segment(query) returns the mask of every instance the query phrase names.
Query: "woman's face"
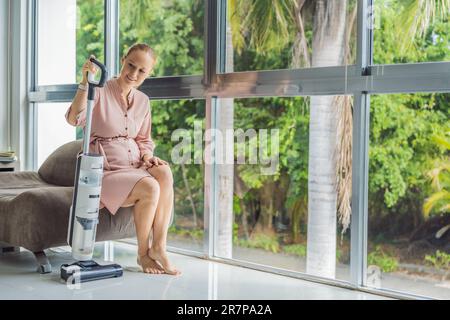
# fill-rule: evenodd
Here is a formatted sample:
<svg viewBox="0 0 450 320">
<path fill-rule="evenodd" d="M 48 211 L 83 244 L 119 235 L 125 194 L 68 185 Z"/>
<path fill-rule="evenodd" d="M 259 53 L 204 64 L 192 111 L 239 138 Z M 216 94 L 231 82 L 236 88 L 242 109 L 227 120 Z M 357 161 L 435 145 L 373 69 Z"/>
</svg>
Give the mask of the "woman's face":
<svg viewBox="0 0 450 320">
<path fill-rule="evenodd" d="M 144 81 L 151 73 L 153 69 L 155 62 L 153 58 L 146 52 L 141 50 L 134 50 L 126 58 L 122 58 L 122 67 L 120 75 L 121 82 L 126 85 L 132 87 L 139 87 Z"/>
</svg>

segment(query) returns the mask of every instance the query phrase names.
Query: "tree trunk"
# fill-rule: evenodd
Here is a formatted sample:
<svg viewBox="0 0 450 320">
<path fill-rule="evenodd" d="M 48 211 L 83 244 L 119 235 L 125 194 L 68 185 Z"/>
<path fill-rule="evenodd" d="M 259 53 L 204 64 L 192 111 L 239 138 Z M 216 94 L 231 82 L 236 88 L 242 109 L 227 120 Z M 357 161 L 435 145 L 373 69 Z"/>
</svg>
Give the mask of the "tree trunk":
<svg viewBox="0 0 450 320">
<path fill-rule="evenodd" d="M 336 147 L 337 123 L 337 117 L 333 105 L 333 97 L 329 96 L 311 96 L 310 110 L 309 147 L 308 208 L 307 253 L 307 273 L 324 277 L 335 278 L 336 256 L 336 210 L 337 204 L 336 183 L 336 169 L 334 156 Z M 320 67 L 342 65 L 343 55 L 346 15 L 346 1 L 335 1 L 317 0 L 315 9 L 312 60 L 312 67 Z"/>
<path fill-rule="evenodd" d="M 182 162 L 181 167 L 182 175 L 184 183 L 188 196 L 192 210 L 193 218 L 193 223 L 195 228 L 199 227 L 198 226 L 197 221 L 197 214 L 194 202 L 189 184 L 187 177 L 185 165 Z"/>
<path fill-rule="evenodd" d="M 259 197 L 261 206 L 261 210 L 258 223 L 257 224 L 257 228 L 258 232 L 270 234 L 274 234 L 273 224 L 272 222 L 275 215 L 275 211 L 274 194 L 278 195 L 278 191 L 275 183 L 271 180 L 267 180 L 259 190 Z"/>
<path fill-rule="evenodd" d="M 218 128 L 222 133 L 223 141 L 222 150 L 224 164 L 217 165 L 218 175 L 218 206 L 217 206 L 219 218 L 218 233 L 218 256 L 232 259 L 233 220 L 233 214 L 234 164 L 227 164 L 226 159 L 227 149 L 234 153 L 234 148 L 226 148 L 227 144 L 234 144 L 234 134 L 232 141 L 226 141 L 226 129 L 234 129 L 234 99 L 225 98 L 220 100 L 220 107 L 218 121 Z M 233 72 L 234 66 L 233 48 L 231 30 L 229 23 L 227 23 L 226 68 L 226 72 Z"/>
<path fill-rule="evenodd" d="M 247 209 L 247 206 L 244 200 L 245 195 L 249 190 L 249 189 L 245 184 L 241 178 L 240 178 L 238 170 L 238 166 L 235 167 L 234 178 L 234 192 L 235 196 L 239 198 L 239 201 L 241 209 L 241 215 L 242 226 L 245 238 L 247 240 L 249 239 L 250 235 L 248 224 L 249 213 Z"/>
</svg>

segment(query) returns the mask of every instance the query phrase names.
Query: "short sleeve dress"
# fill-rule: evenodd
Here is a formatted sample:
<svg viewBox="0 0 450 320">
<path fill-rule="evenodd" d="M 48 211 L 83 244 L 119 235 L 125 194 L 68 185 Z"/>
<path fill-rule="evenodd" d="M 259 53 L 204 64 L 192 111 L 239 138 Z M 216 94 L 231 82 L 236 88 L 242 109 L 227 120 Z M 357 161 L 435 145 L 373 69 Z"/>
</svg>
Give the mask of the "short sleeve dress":
<svg viewBox="0 0 450 320">
<path fill-rule="evenodd" d="M 100 201 L 102 207 L 105 207 L 114 215 L 123 204 L 136 184 L 143 178 L 152 177 L 141 160 L 144 154 L 152 155 L 155 145 L 151 138 L 151 110 L 148 96 L 138 90 L 133 88 L 128 96 L 128 103 L 122 96 L 122 91 L 117 78 L 113 78 L 107 82 L 103 88 L 96 88 L 93 108 L 89 152 L 100 154 L 104 156 L 104 173 L 102 183 L 102 189 Z M 86 127 L 86 109 L 77 115 L 76 126 Z M 67 121 L 72 106 L 70 106 L 65 115 Z"/>
</svg>

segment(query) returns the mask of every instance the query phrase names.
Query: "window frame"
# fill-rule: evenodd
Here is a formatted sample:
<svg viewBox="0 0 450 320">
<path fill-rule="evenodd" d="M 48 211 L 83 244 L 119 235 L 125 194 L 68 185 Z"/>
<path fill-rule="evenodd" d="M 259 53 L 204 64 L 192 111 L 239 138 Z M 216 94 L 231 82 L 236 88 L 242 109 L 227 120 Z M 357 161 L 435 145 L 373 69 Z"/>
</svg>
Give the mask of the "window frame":
<svg viewBox="0 0 450 320">
<path fill-rule="evenodd" d="M 321 278 L 298 272 L 291 272 L 232 259 L 217 258 L 214 254 L 215 237 L 217 226 L 217 167 L 213 164 L 206 164 L 204 174 L 205 212 L 204 254 L 177 248 L 169 248 L 174 252 L 209 258 L 208 259 L 318 282 L 396 298 L 422 298 L 415 295 L 392 290 L 370 288 L 366 285 L 368 207 L 368 183 L 370 100 L 371 94 L 442 92 L 450 92 L 450 62 L 435 62 L 388 65 L 373 65 L 373 33 L 368 20 L 373 18 L 371 9 L 375 0 L 357 0 L 357 56 L 355 65 L 345 66 L 280 70 L 239 72 L 225 73 L 226 8 L 227 0 L 203 0 L 205 9 L 204 62 L 203 75 L 191 75 L 148 78 L 140 89 L 153 100 L 170 99 L 205 99 L 206 129 L 215 129 L 219 98 L 282 97 L 325 95 L 353 95 L 355 100 L 353 126 L 353 184 L 351 238 L 351 283 L 341 281 Z M 27 3 L 29 13 L 28 60 L 31 66 L 28 76 L 28 98 L 30 131 L 26 138 L 27 158 L 26 169 L 36 170 L 36 157 L 37 153 L 35 141 L 36 133 L 36 107 L 43 102 L 67 102 L 72 100 L 77 90 L 77 84 L 63 84 L 47 86 L 36 86 L 36 57 L 38 40 L 36 33 L 38 1 L 32 0 Z M 105 51 L 106 63 L 109 69 L 118 72 L 119 0 L 105 0 Z"/>
</svg>

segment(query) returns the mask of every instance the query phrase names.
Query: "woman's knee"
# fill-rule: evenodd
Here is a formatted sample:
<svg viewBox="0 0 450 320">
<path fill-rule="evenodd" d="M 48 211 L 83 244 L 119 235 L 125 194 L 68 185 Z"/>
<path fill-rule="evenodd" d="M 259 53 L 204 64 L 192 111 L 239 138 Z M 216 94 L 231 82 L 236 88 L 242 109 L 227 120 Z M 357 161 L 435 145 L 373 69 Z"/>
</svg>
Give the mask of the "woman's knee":
<svg viewBox="0 0 450 320">
<path fill-rule="evenodd" d="M 137 198 L 140 200 L 149 200 L 153 199 L 157 201 L 159 198 L 160 191 L 160 187 L 158 183 L 155 179 L 148 177 L 141 179 L 138 184 L 137 194 Z"/>
<path fill-rule="evenodd" d="M 160 185 L 165 186 L 173 186 L 173 175 L 171 169 L 168 165 L 162 165 L 164 166 L 154 167 L 154 168 L 150 173 L 155 176 Z"/>
</svg>

